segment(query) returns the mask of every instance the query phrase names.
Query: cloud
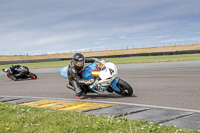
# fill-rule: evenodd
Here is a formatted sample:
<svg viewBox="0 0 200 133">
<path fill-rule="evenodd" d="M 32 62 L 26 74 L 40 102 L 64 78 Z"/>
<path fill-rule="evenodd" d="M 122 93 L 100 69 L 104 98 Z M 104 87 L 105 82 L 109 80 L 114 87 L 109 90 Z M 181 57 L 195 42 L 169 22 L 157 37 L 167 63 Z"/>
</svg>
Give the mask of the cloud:
<svg viewBox="0 0 200 133">
<path fill-rule="evenodd" d="M 105 40 L 108 40 L 112 38 L 104 37 L 106 38 L 102 38 L 96 39 L 101 41 Z"/>
<path fill-rule="evenodd" d="M 191 34 L 200 34 L 200 32 L 190 32 L 192 33 L 188 33 Z"/>
<path fill-rule="evenodd" d="M 94 45 L 101 44 L 103 43 L 103 41 L 98 41 L 93 43 L 96 44 Z"/>
<path fill-rule="evenodd" d="M 118 38 L 122 39 L 127 39 L 127 35 L 123 35 Z"/>
<path fill-rule="evenodd" d="M 164 1 L 156 0 L 152 1 L 146 0 L 127 0 L 126 2 L 122 0 L 108 1 L 103 0 L 99 1 L 87 0 L 60 0 L 56 1 L 52 0 L 40 0 L 42 1 L 26 0 L 11 0 L 9 1 L 2 1 L 0 11 L 0 39 L 1 51 L 6 51 L 9 53 L 10 51 L 45 50 L 57 50 L 61 51 L 66 48 L 67 49 L 86 49 L 93 46 L 95 44 L 101 44 L 102 47 L 106 47 L 110 44 L 115 45 L 126 44 L 130 44 L 138 41 L 138 43 L 172 40 L 175 38 L 179 39 L 190 38 L 197 38 L 198 34 L 189 34 L 192 33 L 198 33 L 200 29 L 199 28 L 200 18 L 198 17 L 200 10 L 197 6 L 200 4 L 199 0 L 195 0 L 188 2 L 185 0 L 172 0 Z"/>
</svg>

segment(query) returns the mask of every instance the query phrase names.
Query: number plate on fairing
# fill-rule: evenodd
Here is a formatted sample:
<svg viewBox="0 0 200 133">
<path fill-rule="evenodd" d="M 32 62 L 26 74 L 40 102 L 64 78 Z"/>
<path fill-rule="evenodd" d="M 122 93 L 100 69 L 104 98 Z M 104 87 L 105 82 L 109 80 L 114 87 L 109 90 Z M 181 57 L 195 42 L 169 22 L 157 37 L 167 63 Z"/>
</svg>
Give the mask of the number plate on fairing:
<svg viewBox="0 0 200 133">
<path fill-rule="evenodd" d="M 98 91 L 101 92 L 105 91 L 108 87 L 110 85 L 106 86 L 98 86 Z"/>
</svg>

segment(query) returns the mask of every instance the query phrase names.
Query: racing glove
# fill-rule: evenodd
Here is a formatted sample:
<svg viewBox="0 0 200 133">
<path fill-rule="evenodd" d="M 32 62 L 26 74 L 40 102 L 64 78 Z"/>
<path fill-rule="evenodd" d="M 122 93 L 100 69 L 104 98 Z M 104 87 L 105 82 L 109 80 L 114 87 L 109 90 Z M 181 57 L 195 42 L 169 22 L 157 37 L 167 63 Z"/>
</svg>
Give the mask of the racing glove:
<svg viewBox="0 0 200 133">
<path fill-rule="evenodd" d="M 86 80 L 85 85 L 89 85 L 93 84 L 95 80 L 93 79 L 91 79 L 87 81 Z"/>
<path fill-rule="evenodd" d="M 102 59 L 98 61 L 100 63 L 104 65 L 105 65 L 106 61 L 103 59 Z"/>
</svg>

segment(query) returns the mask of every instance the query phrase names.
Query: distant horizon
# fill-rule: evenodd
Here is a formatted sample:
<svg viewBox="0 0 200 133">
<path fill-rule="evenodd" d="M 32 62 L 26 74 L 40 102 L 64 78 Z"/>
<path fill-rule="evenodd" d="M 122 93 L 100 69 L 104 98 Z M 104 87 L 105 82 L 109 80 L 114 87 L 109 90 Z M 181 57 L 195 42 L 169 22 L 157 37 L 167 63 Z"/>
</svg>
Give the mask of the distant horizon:
<svg viewBox="0 0 200 133">
<path fill-rule="evenodd" d="M 86 48 L 85 52 L 84 50 L 74 50 L 70 52 L 62 51 L 47 52 L 41 53 L 34 52 L 29 54 L 30 53 L 24 54 L 20 54 L 16 55 L 18 54 L 8 55 L 0 55 L 1 56 L 32 56 L 43 55 L 47 55 L 62 54 L 69 54 L 73 53 L 71 54 L 78 53 L 79 53 L 95 52 L 95 51 L 97 52 L 102 51 L 106 51 L 119 50 L 134 49 L 143 49 L 147 48 L 145 49 L 154 48 L 169 47 L 181 46 L 192 45 L 200 45 L 200 43 L 190 44 L 181 44 L 181 45 L 177 43 L 173 43 L 177 45 L 173 45 L 173 44 L 169 46 L 169 45 L 158 46 L 154 47 L 156 46 L 152 47 L 142 47 L 138 48 L 134 47 L 136 48 L 127 47 L 116 49 L 98 50 L 88 49 L 88 52 Z"/>
</svg>

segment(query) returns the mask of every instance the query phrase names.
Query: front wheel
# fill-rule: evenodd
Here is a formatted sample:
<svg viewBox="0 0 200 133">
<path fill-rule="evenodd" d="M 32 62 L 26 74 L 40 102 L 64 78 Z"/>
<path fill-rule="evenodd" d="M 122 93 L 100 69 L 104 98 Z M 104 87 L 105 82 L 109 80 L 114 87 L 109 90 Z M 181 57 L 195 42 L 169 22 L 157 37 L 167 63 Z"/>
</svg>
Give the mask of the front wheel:
<svg viewBox="0 0 200 133">
<path fill-rule="evenodd" d="M 9 74 L 7 74 L 7 77 L 12 80 L 16 81 L 17 79 L 17 78 Z"/>
<path fill-rule="evenodd" d="M 31 73 L 29 74 L 31 79 L 37 79 L 37 75 L 33 74 L 35 73 Z"/>
<path fill-rule="evenodd" d="M 131 86 L 126 82 L 124 80 L 120 79 L 117 84 L 117 86 L 120 90 L 120 92 L 117 92 L 119 95 L 128 97 L 132 95 L 133 94 L 133 90 Z"/>
<path fill-rule="evenodd" d="M 7 74 L 7 76 L 9 79 L 13 79 L 12 78 L 10 74 Z"/>
</svg>

